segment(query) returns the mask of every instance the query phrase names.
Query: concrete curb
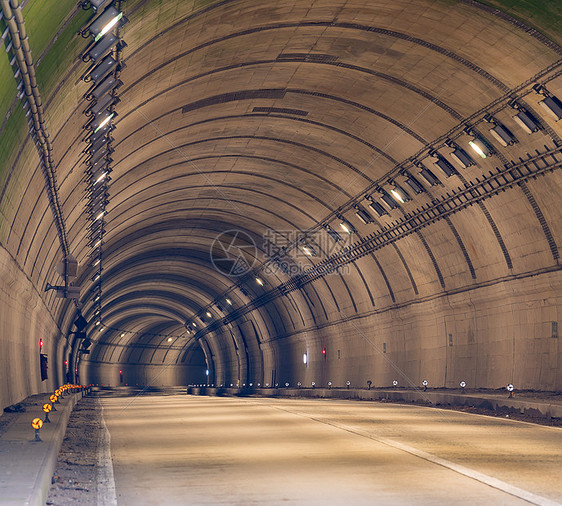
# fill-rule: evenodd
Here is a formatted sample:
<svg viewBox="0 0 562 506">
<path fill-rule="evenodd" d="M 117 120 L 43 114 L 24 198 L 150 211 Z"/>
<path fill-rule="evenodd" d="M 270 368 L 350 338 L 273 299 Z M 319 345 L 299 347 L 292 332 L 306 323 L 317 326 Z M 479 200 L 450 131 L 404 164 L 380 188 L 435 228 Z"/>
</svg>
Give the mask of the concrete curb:
<svg viewBox="0 0 562 506">
<path fill-rule="evenodd" d="M 45 504 L 51 484 L 52 477 L 56 467 L 57 459 L 67 427 L 69 417 L 75 405 L 83 396 L 83 391 L 73 394 L 67 394 L 56 407 L 57 411 L 49 414 L 52 423 L 44 424 L 40 432 L 41 442 L 34 442 L 34 432 L 31 426 L 31 420 L 36 417 L 43 419 L 44 415 L 41 406 L 33 406 L 11 423 L 9 428 L 0 439 L 0 502 L 4 505 L 22 505 L 41 506 Z M 48 394 L 45 394 L 45 402 L 48 402 Z"/>
<path fill-rule="evenodd" d="M 287 388 L 247 389 L 200 387 L 188 387 L 187 393 L 195 395 L 242 395 L 252 395 L 270 397 L 287 397 L 339 399 L 370 400 L 375 401 L 386 400 L 394 402 L 407 402 L 437 406 L 470 406 L 498 411 L 516 412 L 530 416 L 550 418 L 562 418 L 562 403 L 535 400 L 522 397 L 508 398 L 507 394 L 503 395 L 482 393 L 470 394 L 464 394 L 457 392 L 432 391 L 397 389 L 349 389 L 335 388 L 331 389 L 321 388 Z"/>
</svg>

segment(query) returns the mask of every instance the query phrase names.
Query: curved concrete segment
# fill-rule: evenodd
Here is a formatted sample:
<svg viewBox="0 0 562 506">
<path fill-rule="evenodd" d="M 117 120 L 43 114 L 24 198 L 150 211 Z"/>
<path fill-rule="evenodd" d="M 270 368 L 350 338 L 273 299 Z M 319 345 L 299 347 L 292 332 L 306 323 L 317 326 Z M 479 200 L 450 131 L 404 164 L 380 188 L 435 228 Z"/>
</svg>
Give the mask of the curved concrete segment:
<svg viewBox="0 0 562 506">
<path fill-rule="evenodd" d="M 442 389 L 506 389 L 560 392 L 562 388 L 561 308 L 562 180 L 562 6 L 550 0 L 327 0 L 85 1 L 61 0 L 53 10 L 48 0 L 0 0 L 0 408 L 67 382 L 97 386 L 155 388 L 201 385 L 222 389 L 308 387 L 358 390 L 393 387 Z M 97 32 L 112 17 L 108 34 Z"/>
</svg>

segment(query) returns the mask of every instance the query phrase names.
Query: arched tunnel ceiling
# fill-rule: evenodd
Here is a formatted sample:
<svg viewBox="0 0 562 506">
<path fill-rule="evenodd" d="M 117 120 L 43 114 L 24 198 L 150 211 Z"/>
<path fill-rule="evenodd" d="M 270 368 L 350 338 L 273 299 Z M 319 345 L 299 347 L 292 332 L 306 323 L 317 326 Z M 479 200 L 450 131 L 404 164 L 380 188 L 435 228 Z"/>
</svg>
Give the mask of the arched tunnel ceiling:
<svg viewBox="0 0 562 506">
<path fill-rule="evenodd" d="M 265 3 L 248 0 L 197 2 L 129 0 L 122 5 L 129 21 L 122 32 L 126 45 L 115 124 L 113 161 L 103 257 L 101 314 L 95 315 L 96 286 L 86 231 L 82 153 L 86 84 L 78 79 L 85 69 L 72 58 L 86 44 L 77 36 L 69 40 L 70 56 L 60 58 L 54 83 L 45 83 L 44 95 L 70 249 L 80 263 L 81 304 L 95 342 L 110 344 L 93 356 L 106 361 L 117 346 L 170 346 L 165 335 L 182 336 L 181 350 L 194 342 L 186 327 L 202 336 L 253 317 L 259 330 L 270 338 L 367 311 L 387 308 L 515 276 L 558 268 L 562 221 L 559 200 L 562 127 L 538 105 L 543 98 L 531 88 L 538 83 L 562 98 L 562 50 L 554 38 L 562 16 L 559 5 L 541 28 L 550 38 L 502 12 L 473 1 L 282 0 Z M 15 168 L 2 182 L 2 242 L 40 291 L 46 282 L 56 283 L 55 265 L 62 258 L 33 144 L 22 136 L 9 158 Z M 436 152 L 451 162 L 452 142 L 466 150 L 474 133 L 488 139 L 496 154 L 463 169 L 457 165 L 451 178 L 434 165 Z M 380 203 L 380 188 L 390 191 L 392 181 L 407 189 L 411 199 L 379 217 L 369 206 L 368 196 Z M 74 305 L 49 293 L 45 298 L 65 334 L 77 313 Z M 212 261 L 230 253 L 217 250 L 217 238 L 242 256 L 237 259 L 254 270 L 232 275 Z M 542 128 L 530 136 L 514 123 L 514 100 L 538 119 Z M 490 136 L 488 114 L 508 127 L 519 141 L 504 148 Z M 343 216 L 357 231 L 337 244 L 326 231 L 326 224 L 338 231 Z M 87 19 L 87 14 L 71 9 L 57 31 Z M 425 166 L 441 183 L 432 187 L 419 174 Z M 405 182 L 412 175 L 424 189 L 417 195 Z M 356 215 L 358 205 L 374 219 L 364 224 Z M 305 242 L 313 246 L 316 256 L 302 254 Z"/>
</svg>

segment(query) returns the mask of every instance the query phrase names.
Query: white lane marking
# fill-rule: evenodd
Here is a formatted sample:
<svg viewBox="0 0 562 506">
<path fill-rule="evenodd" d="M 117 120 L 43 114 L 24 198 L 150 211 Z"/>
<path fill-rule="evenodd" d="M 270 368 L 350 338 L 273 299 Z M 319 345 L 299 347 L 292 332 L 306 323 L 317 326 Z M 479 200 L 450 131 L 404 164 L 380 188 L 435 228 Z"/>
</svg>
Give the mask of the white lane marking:
<svg viewBox="0 0 562 506">
<path fill-rule="evenodd" d="M 116 506 L 117 502 L 114 477 L 113 467 L 110 448 L 111 437 L 107 427 L 103 413 L 104 409 L 100 399 L 98 397 L 98 401 L 101 407 L 101 415 L 102 427 L 100 439 L 98 447 L 98 475 L 96 501 L 97 506 Z"/>
<path fill-rule="evenodd" d="M 283 411 L 300 416 L 364 437 L 405 452 L 446 468 L 465 476 L 485 484 L 491 487 L 528 502 L 540 506 L 562 506 L 561 503 L 540 496 L 487 475 L 410 446 L 404 444 L 390 439 L 378 437 L 356 428 L 323 419 L 318 418 L 302 413 L 277 406 L 270 406 Z"/>
</svg>

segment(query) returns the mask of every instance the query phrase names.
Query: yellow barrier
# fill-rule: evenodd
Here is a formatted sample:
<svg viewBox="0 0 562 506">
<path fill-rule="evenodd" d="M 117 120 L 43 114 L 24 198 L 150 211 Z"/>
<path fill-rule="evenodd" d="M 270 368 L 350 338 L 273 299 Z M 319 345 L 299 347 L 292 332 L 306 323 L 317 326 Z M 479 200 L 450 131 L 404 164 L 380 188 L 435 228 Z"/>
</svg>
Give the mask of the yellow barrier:
<svg viewBox="0 0 562 506">
<path fill-rule="evenodd" d="M 42 427 L 43 426 L 43 422 L 40 418 L 36 418 L 32 420 L 32 426 L 35 430 L 35 437 L 34 441 L 42 441 L 39 436 L 39 431 Z"/>
</svg>

